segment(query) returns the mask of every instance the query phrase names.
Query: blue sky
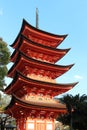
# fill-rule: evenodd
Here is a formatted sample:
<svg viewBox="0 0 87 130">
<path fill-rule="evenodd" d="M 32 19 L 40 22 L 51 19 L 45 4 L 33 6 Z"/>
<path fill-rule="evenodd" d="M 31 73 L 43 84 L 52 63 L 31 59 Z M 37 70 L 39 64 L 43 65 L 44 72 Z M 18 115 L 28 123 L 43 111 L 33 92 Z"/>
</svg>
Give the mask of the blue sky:
<svg viewBox="0 0 87 130">
<path fill-rule="evenodd" d="M 87 94 L 87 61 L 86 57 L 87 51 L 87 0 L 13 0 L 15 1 L 9 0 L 0 0 L 0 37 L 2 37 L 4 41 L 8 43 L 8 46 L 11 52 L 12 52 L 12 50 L 9 46 L 13 43 L 19 32 L 21 27 L 23 18 L 28 21 L 31 25 L 35 26 L 35 12 L 37 7 L 39 11 L 39 28 L 42 30 L 56 34 L 68 34 L 67 38 L 66 38 L 58 48 L 63 49 L 67 48 L 71 48 L 71 49 L 57 64 L 63 65 L 67 65 L 75 63 L 75 65 L 66 73 L 59 78 L 58 77 L 57 82 L 64 83 L 80 82 L 71 90 L 67 92 L 74 95 L 79 93 L 80 95 L 85 94 Z M 6 82 L 9 83 L 11 79 L 7 78 L 6 77 Z"/>
</svg>

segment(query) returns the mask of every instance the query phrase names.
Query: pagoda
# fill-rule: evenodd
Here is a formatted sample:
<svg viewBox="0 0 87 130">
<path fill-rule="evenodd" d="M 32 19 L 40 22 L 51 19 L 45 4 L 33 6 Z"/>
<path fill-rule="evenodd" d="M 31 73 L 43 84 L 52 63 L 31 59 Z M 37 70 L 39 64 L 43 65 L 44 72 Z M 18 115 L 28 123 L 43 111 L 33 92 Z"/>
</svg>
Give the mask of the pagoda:
<svg viewBox="0 0 87 130">
<path fill-rule="evenodd" d="M 63 93 L 66 92 L 74 87 L 77 83 L 67 83 L 69 84 L 56 83 L 56 78 L 57 78 L 62 75 L 69 70 L 73 65 L 74 64 L 66 65 L 59 65 L 55 63 L 60 60 L 70 49 L 60 49 L 56 48 L 63 42 L 67 35 L 57 35 L 44 31 L 30 25 L 24 18 L 23 21 L 20 32 L 14 42 L 11 46 L 14 50 L 11 56 L 11 62 L 13 62 L 12 66 L 8 72 L 8 76 L 14 79 L 12 81 L 5 90 L 5 93 L 12 96 L 10 103 L 7 107 L 5 112 L 10 115 L 16 119 L 17 126 L 17 130 L 54 130 L 55 128 L 55 120 L 58 115 L 66 112 L 66 106 L 62 104 L 54 99 L 55 96 Z"/>
</svg>

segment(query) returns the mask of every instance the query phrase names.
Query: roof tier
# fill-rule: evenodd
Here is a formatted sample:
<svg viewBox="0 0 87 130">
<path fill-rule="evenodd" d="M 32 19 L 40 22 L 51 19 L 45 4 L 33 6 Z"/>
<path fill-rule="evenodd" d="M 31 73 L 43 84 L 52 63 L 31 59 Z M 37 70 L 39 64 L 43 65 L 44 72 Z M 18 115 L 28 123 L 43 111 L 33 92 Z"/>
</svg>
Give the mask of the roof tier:
<svg viewBox="0 0 87 130">
<path fill-rule="evenodd" d="M 20 73 L 18 72 L 17 71 L 12 81 L 9 86 L 5 89 L 5 93 L 8 94 L 12 95 L 13 94 L 14 94 L 19 97 L 21 98 L 21 97 L 25 96 L 25 95 L 33 92 L 37 94 L 37 93 L 41 93 L 45 95 L 47 95 L 47 94 L 53 97 L 54 96 L 58 95 L 62 93 L 66 92 L 75 86 L 77 83 L 66 84 L 62 84 L 50 83 L 36 80 L 26 77 Z"/>
<path fill-rule="evenodd" d="M 23 21 L 21 29 L 16 39 L 12 45 L 12 47 L 16 46 L 18 43 L 20 34 L 22 34 L 26 37 L 32 41 L 38 43 L 36 44 L 40 44 L 54 48 L 55 48 L 65 39 L 67 35 L 57 35 L 44 31 L 41 30 L 36 28 L 37 27 L 34 27 L 28 23 L 28 22 L 23 19 Z"/>
<path fill-rule="evenodd" d="M 14 48 L 19 50 L 28 56 L 33 58 L 38 59 L 52 63 L 54 63 L 61 59 L 70 49 L 71 48 L 67 49 L 57 49 L 49 47 L 47 47 L 43 45 L 38 44 L 34 42 L 33 42 L 22 35 L 20 35 L 19 41 L 17 45 L 15 46 L 14 47 Z M 17 58 L 16 55 L 17 51 L 14 51 L 14 52 L 11 57 L 11 61 L 13 61 Z"/>
<path fill-rule="evenodd" d="M 28 101 L 28 102 L 24 100 L 22 100 L 16 96 L 14 95 L 13 95 L 10 103 L 7 107 L 5 113 L 7 113 L 17 119 L 18 117 L 18 119 L 22 117 L 24 118 L 28 117 L 33 118 L 39 118 L 37 117 L 42 118 L 42 117 L 44 118 L 48 118 L 52 119 L 56 118 L 58 114 L 63 113 L 67 112 L 66 111 L 66 110 L 65 106 L 60 103 L 56 102 L 55 104 L 49 103 L 34 102 Z"/>
<path fill-rule="evenodd" d="M 19 53 L 18 54 L 16 60 L 14 64 L 10 69 L 8 73 L 9 78 L 10 77 L 13 77 L 16 70 L 19 71 L 25 75 L 32 74 L 38 75 L 47 76 L 50 78 L 54 79 L 60 76 L 69 70 L 73 65 L 73 64 L 65 66 L 53 64 L 48 63 L 36 60 L 37 59 L 33 59 L 29 57 L 28 57 L 24 54 L 21 52 Z"/>
</svg>

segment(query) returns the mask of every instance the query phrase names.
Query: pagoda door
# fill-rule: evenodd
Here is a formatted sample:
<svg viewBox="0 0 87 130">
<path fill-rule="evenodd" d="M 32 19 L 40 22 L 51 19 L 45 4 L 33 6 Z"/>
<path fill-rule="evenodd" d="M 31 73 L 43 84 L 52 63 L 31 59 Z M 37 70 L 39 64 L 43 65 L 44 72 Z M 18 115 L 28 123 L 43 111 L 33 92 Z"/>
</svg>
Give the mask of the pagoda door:
<svg viewBox="0 0 87 130">
<path fill-rule="evenodd" d="M 50 121 L 44 120 L 40 121 L 42 120 L 36 122 L 36 129 L 34 130 L 54 130 L 54 121 L 48 122 Z"/>
<path fill-rule="evenodd" d="M 37 127 L 36 130 L 46 130 L 45 125 L 44 123 L 37 123 Z"/>
</svg>

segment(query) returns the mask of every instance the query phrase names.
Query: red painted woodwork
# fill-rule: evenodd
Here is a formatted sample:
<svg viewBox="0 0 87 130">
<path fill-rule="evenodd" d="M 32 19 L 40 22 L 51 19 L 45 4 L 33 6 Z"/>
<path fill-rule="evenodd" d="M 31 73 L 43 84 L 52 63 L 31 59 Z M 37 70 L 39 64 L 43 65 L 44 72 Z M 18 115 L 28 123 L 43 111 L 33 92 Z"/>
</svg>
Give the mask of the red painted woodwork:
<svg viewBox="0 0 87 130">
<path fill-rule="evenodd" d="M 34 42 L 33 42 L 22 35 L 21 34 L 19 39 L 22 39 L 20 40 L 19 40 L 18 45 L 17 43 L 16 47 L 13 48 L 18 49 L 25 54 L 30 57 L 43 60 L 44 61 L 51 62 L 49 63 L 54 63 L 61 59 L 70 49 L 56 49 L 48 47 L 41 45 L 39 45 Z M 11 61 L 14 62 L 16 58 L 17 54 L 16 56 L 17 51 L 15 51 L 11 57 Z M 14 56 L 15 59 L 13 59 Z"/>
<path fill-rule="evenodd" d="M 48 94 L 52 96 L 52 95 L 55 96 L 59 94 L 67 91 L 74 87 L 77 83 L 67 84 L 63 84 L 49 83 L 35 80 L 28 78 L 24 76 L 20 73 L 17 72 L 14 78 L 14 79 L 11 84 L 7 87 L 5 91 L 7 94 L 11 94 L 14 93 L 19 97 L 23 96 L 28 93 L 33 92 L 37 94 L 38 92 L 39 94 L 42 89 L 45 91 L 41 92 L 42 93 L 45 95 L 48 93 Z M 17 86 L 19 87 L 16 87 Z"/>
<path fill-rule="evenodd" d="M 47 46 L 49 46 L 55 48 L 68 36 L 66 35 L 57 35 L 44 31 L 41 30 L 34 27 L 30 25 L 27 21 L 23 20 L 22 26 L 20 31 L 16 39 L 12 45 L 12 47 L 15 47 L 18 43 L 19 39 L 19 35 L 22 34 L 26 37 L 34 42 L 38 43 L 36 44 L 41 44 Z"/>
<path fill-rule="evenodd" d="M 32 26 L 27 22 L 24 19 L 22 25 L 20 32 L 14 42 L 14 43 L 10 46 L 14 48 L 13 54 L 11 56 L 11 60 L 13 64 L 8 73 L 9 78 L 10 77 L 14 79 L 12 81 L 5 90 L 6 95 L 7 94 L 12 95 L 11 101 L 9 105 L 7 107 L 5 112 L 15 118 L 17 123 L 17 130 L 54 130 L 55 128 L 55 120 L 59 114 L 64 113 L 66 112 L 66 108 L 65 106 L 54 99 L 54 96 L 64 93 L 73 88 L 77 83 L 72 83 L 64 84 L 56 83 L 55 79 L 60 76 L 62 75 L 69 70 L 73 65 L 74 64 L 68 65 L 60 65 L 54 64 L 58 61 L 71 49 L 58 49 L 57 46 L 65 39 L 67 35 L 57 35 L 46 32 L 36 28 Z"/>
<path fill-rule="evenodd" d="M 9 72 L 8 71 L 8 76 L 13 77 L 15 73 L 16 70 L 17 72 L 17 70 L 21 72 L 26 76 L 28 75 L 26 74 L 32 74 L 46 76 L 51 77 L 49 78 L 54 79 L 60 76 L 69 70 L 73 65 L 74 64 L 65 66 L 51 64 L 49 63 L 44 63 L 40 61 L 35 60 L 37 59 L 32 59 L 21 53 L 19 53 L 18 57 L 20 58 L 16 59 L 15 63 L 14 64 L 11 68 Z"/>
</svg>

